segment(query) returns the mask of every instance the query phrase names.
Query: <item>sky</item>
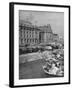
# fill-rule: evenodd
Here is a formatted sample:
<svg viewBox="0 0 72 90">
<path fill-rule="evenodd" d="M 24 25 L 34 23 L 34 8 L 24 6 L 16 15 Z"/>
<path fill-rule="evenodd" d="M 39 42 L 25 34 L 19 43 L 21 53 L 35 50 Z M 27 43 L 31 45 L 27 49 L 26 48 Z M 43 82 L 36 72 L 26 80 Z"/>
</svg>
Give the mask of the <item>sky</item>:
<svg viewBox="0 0 72 90">
<path fill-rule="evenodd" d="M 24 10 L 20 10 L 19 13 L 19 20 L 26 20 L 30 21 L 33 25 L 37 25 L 40 26 L 50 24 L 53 32 L 54 33 L 58 34 L 58 35 L 63 37 L 64 35 L 64 13 L 62 12 L 56 12 L 42 11 L 32 11 Z"/>
</svg>

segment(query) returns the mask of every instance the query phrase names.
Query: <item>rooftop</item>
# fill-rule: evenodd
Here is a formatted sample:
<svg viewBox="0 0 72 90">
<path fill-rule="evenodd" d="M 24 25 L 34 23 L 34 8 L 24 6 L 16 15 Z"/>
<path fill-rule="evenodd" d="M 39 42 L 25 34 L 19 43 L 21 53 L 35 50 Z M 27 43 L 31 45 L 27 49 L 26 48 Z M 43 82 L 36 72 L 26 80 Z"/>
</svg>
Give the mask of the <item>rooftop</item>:
<svg viewBox="0 0 72 90">
<path fill-rule="evenodd" d="M 51 25 L 49 24 L 41 26 L 33 25 L 31 22 L 22 20 L 19 22 L 19 26 L 25 27 L 36 28 L 37 30 L 41 30 L 43 32 L 47 32 L 52 33 Z"/>
</svg>

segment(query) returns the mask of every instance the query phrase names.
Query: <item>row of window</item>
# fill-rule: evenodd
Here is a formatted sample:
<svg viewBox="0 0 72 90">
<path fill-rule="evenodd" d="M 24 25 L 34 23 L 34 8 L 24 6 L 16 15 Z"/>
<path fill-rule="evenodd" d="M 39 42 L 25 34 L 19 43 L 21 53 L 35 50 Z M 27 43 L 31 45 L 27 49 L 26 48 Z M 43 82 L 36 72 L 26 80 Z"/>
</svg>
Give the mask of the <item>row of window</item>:
<svg viewBox="0 0 72 90">
<path fill-rule="evenodd" d="M 20 27 L 20 29 L 27 30 L 34 30 L 32 31 L 37 30 L 41 30 L 37 28 L 25 27 Z"/>
<path fill-rule="evenodd" d="M 27 33 L 29 34 L 25 33 L 22 33 L 21 31 L 20 36 L 21 37 L 30 37 L 28 38 L 33 37 L 37 37 L 38 39 L 39 36 L 39 32 L 37 35 L 36 33 L 34 34 Z"/>
<path fill-rule="evenodd" d="M 21 43 L 23 44 L 24 43 L 33 43 L 31 42 L 35 43 L 38 43 L 40 41 L 37 39 L 21 39 Z"/>
<path fill-rule="evenodd" d="M 20 30 L 20 32 L 25 33 L 30 33 L 35 34 L 33 33 L 37 34 L 40 32 L 36 30 L 35 31 L 29 30 L 22 30 L 24 29 Z"/>
</svg>

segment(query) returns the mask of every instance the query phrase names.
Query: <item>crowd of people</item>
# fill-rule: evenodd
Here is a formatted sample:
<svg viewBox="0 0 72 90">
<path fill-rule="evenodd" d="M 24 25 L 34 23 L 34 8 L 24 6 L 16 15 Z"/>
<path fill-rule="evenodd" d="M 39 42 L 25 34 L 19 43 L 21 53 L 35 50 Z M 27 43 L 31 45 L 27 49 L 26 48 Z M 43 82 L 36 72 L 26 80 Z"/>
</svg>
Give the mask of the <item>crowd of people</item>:
<svg viewBox="0 0 72 90">
<path fill-rule="evenodd" d="M 62 49 L 58 49 L 53 51 L 49 53 L 45 52 L 45 54 L 44 52 L 42 56 L 43 58 L 46 62 L 46 63 L 43 67 L 45 73 L 59 76 L 64 76 L 64 50 Z"/>
</svg>

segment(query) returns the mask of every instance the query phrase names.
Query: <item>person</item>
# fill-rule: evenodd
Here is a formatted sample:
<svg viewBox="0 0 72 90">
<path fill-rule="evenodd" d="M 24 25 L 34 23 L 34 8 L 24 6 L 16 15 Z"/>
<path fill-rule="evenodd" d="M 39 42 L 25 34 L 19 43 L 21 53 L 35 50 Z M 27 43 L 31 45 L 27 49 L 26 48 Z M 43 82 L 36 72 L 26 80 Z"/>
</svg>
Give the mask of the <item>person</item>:
<svg viewBox="0 0 72 90">
<path fill-rule="evenodd" d="M 49 71 L 50 75 L 51 74 L 57 75 L 56 74 L 59 69 L 56 67 L 56 63 L 54 62 L 52 62 L 52 66 L 50 70 Z"/>
<path fill-rule="evenodd" d="M 51 63 L 47 62 L 46 61 L 46 65 L 45 65 L 47 69 L 47 70 L 51 69 L 52 65 L 51 67 Z"/>
<path fill-rule="evenodd" d="M 39 53 L 39 57 L 42 59 L 43 59 L 41 50 L 39 50 L 38 53 Z"/>
<path fill-rule="evenodd" d="M 57 54 L 57 58 L 61 57 L 60 56 L 60 54 Z"/>
<path fill-rule="evenodd" d="M 60 64 L 59 69 L 56 73 L 57 75 L 62 76 L 64 73 L 65 72 L 61 69 L 63 68 Z"/>
</svg>

